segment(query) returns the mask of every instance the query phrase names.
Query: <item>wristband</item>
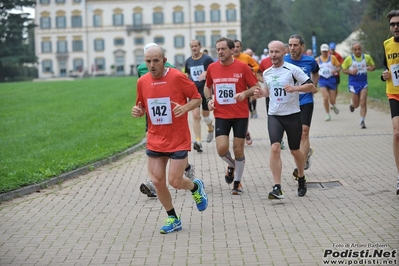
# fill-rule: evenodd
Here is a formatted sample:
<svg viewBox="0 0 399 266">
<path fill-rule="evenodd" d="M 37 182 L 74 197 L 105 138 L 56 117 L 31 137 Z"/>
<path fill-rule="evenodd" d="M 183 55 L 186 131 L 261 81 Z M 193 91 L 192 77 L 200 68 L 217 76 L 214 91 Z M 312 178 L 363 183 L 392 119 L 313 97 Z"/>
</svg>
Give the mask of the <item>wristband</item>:
<svg viewBox="0 0 399 266">
<path fill-rule="evenodd" d="M 212 101 L 212 97 L 208 97 L 206 100 L 207 105 L 211 99 Z"/>
</svg>

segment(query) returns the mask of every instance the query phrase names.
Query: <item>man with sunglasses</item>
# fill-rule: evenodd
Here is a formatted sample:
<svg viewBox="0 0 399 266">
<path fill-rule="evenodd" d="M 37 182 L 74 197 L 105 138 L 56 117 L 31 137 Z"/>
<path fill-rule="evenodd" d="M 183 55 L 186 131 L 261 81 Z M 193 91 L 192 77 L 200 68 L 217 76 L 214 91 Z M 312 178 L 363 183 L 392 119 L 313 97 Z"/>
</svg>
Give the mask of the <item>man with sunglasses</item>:
<svg viewBox="0 0 399 266">
<path fill-rule="evenodd" d="M 303 54 L 305 50 L 305 46 L 303 37 L 297 34 L 294 34 L 290 36 L 288 43 L 290 50 L 290 54 L 284 57 L 284 61 L 292 64 L 297 66 L 301 68 L 313 82 L 313 84 L 317 85 L 319 78 L 319 66 L 314 58 Z M 302 128 L 302 134 L 300 146 L 300 149 L 304 156 L 305 160 L 305 165 L 304 170 L 309 169 L 311 162 L 310 158 L 313 153 L 313 149 L 310 147 L 310 143 L 309 134 L 314 107 L 313 94 L 318 91 L 314 91 L 312 92 L 300 92 L 299 97 L 301 114 Z M 296 180 L 298 179 L 298 170 L 296 167 L 292 173 Z"/>
<path fill-rule="evenodd" d="M 392 10 L 385 16 L 389 19 L 390 30 L 394 36 L 384 41 L 384 63 L 385 69 L 381 76 L 381 80 L 386 81 L 386 91 L 390 106 L 392 120 L 393 130 L 393 149 L 397 171 L 398 171 L 397 188 L 396 194 L 399 195 L 399 10 Z"/>
</svg>

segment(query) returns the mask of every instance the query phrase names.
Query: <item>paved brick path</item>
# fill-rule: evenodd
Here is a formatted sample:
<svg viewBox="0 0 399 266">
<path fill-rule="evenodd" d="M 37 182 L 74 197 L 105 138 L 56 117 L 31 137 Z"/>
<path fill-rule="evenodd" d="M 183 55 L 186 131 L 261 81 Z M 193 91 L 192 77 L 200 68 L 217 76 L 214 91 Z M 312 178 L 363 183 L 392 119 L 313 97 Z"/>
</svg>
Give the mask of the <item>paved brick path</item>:
<svg viewBox="0 0 399 266">
<path fill-rule="evenodd" d="M 158 231 L 167 215 L 157 199 L 148 198 L 140 193 L 139 184 L 147 179 L 146 157 L 144 149 L 75 179 L 67 181 L 56 187 L 5 202 L 0 205 L 0 265 L 178 265 L 323 265 L 323 255 L 326 249 L 338 256 L 340 252 L 382 249 L 386 251 L 399 250 L 399 196 L 395 195 L 396 173 L 392 151 L 392 132 L 389 112 L 369 108 L 366 120 L 367 129 L 359 129 L 359 111 L 349 112 L 347 100 L 341 99 L 338 105 L 340 111 L 339 115 L 332 114 L 332 121 L 325 122 L 320 93 L 317 94 L 311 134 L 311 145 L 315 151 L 311 168 L 307 172 L 308 180 L 319 184 L 328 181 L 339 181 L 342 186 L 330 188 L 318 186 L 309 189 L 306 198 L 296 197 L 297 186 L 291 175 L 294 166 L 293 159 L 288 150 L 282 151 L 283 169 L 283 187 L 287 199 L 274 201 L 266 198 L 273 184 L 268 162 L 270 146 L 267 131 L 264 99 L 258 101 L 259 118 L 250 120 L 249 128 L 254 141 L 253 146 L 246 146 L 246 167 L 243 179 L 244 195 L 231 197 L 229 187 L 224 180 L 225 165 L 216 153 L 215 142 L 209 143 L 203 142 L 204 150 L 202 154 L 190 152 L 189 161 L 195 164 L 197 177 L 204 179 L 210 202 L 207 211 L 198 213 L 189 192 L 171 190 L 177 212 L 182 215 L 183 231 L 162 236 Z"/>
</svg>

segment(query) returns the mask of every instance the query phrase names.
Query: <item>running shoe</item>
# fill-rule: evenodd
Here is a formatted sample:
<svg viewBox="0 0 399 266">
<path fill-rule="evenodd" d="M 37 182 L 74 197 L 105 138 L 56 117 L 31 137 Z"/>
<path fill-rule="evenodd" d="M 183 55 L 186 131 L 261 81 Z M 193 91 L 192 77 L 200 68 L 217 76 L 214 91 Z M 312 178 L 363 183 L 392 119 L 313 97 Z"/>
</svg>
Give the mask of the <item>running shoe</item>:
<svg viewBox="0 0 399 266">
<path fill-rule="evenodd" d="M 250 111 L 250 118 L 253 118 L 253 111 Z"/>
<path fill-rule="evenodd" d="M 233 183 L 234 179 L 234 174 L 235 168 L 229 167 L 228 165 L 226 173 L 225 178 L 226 183 L 229 184 Z"/>
<path fill-rule="evenodd" d="M 173 216 L 169 216 L 165 221 L 165 225 L 160 229 L 160 233 L 163 234 L 167 234 L 172 232 L 181 230 L 182 228 L 181 220 L 180 217 L 177 218 Z"/>
<path fill-rule="evenodd" d="M 147 195 L 147 197 L 157 197 L 155 187 L 151 181 L 146 181 L 148 182 L 145 182 L 140 185 L 140 189 L 141 193 Z"/>
<path fill-rule="evenodd" d="M 306 180 L 306 176 L 305 176 L 301 178 L 296 179 L 298 180 L 298 186 L 297 195 L 300 197 L 302 197 L 306 195 L 307 189 Z"/>
<path fill-rule="evenodd" d="M 306 162 L 305 163 L 304 170 L 308 170 L 311 165 L 311 161 L 310 158 L 313 154 L 313 150 L 310 146 Z"/>
<path fill-rule="evenodd" d="M 397 186 L 397 190 L 396 195 L 399 195 L 399 177 L 398 175 Z"/>
<path fill-rule="evenodd" d="M 189 163 L 190 167 L 188 170 L 185 170 L 185 176 L 192 180 L 196 179 L 195 178 L 194 167 L 194 165 L 190 164 Z"/>
<path fill-rule="evenodd" d="M 258 118 L 258 115 L 256 110 L 254 110 L 252 116 L 252 118 Z"/>
<path fill-rule="evenodd" d="M 332 108 L 335 114 L 339 114 L 339 109 L 335 106 L 337 105 L 333 105 Z"/>
<path fill-rule="evenodd" d="M 286 146 L 285 148 L 285 144 L 283 140 L 280 142 L 281 148 L 281 150 L 285 150 Z"/>
<path fill-rule="evenodd" d="M 239 181 L 234 181 L 233 188 L 231 191 L 231 195 L 241 195 L 243 193 L 242 188 L 241 182 Z"/>
<path fill-rule="evenodd" d="M 203 148 L 201 143 L 196 141 L 195 141 L 193 145 L 193 149 L 200 153 L 203 152 Z"/>
<path fill-rule="evenodd" d="M 272 191 L 269 193 L 268 198 L 271 199 L 284 199 L 284 194 L 281 188 L 279 188 L 276 186 L 274 186 Z"/>
<path fill-rule="evenodd" d="M 298 175 L 298 170 L 299 169 L 295 168 L 292 174 L 293 175 L 295 180 L 298 180 L 299 176 Z"/>
<path fill-rule="evenodd" d="M 252 140 L 249 132 L 247 131 L 245 139 L 246 139 L 246 143 L 247 145 L 251 145 L 252 144 Z"/>
<path fill-rule="evenodd" d="M 194 179 L 196 180 L 192 181 L 198 185 L 198 189 L 194 192 L 193 191 L 192 196 L 197 206 L 197 209 L 202 212 L 203 211 L 207 208 L 208 204 L 208 197 L 206 193 L 205 192 L 205 187 L 203 181 L 200 179 Z"/>
<path fill-rule="evenodd" d="M 360 126 L 361 129 L 366 129 L 366 126 L 364 121 L 361 121 Z"/>
<path fill-rule="evenodd" d="M 351 103 L 349 107 L 350 112 L 354 112 L 355 109 L 352 105 Z"/>
<path fill-rule="evenodd" d="M 325 121 L 330 121 L 331 119 L 331 118 L 330 114 L 327 114 L 325 118 Z"/>
<path fill-rule="evenodd" d="M 206 140 L 207 143 L 209 143 L 213 140 L 214 134 L 214 127 L 213 125 L 211 130 L 208 129 L 208 134 Z"/>
</svg>

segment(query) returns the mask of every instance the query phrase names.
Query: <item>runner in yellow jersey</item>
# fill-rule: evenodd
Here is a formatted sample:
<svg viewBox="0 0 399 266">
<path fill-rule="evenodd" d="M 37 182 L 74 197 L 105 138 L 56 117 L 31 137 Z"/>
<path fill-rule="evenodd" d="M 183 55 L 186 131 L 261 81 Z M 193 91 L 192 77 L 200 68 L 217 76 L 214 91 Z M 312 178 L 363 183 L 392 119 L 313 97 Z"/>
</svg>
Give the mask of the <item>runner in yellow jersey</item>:
<svg viewBox="0 0 399 266">
<path fill-rule="evenodd" d="M 392 10 L 385 16 L 389 19 L 390 30 L 392 33 L 393 37 L 384 41 L 384 63 L 385 69 L 382 74 L 381 79 L 386 82 L 386 91 L 389 101 L 391 112 L 392 121 L 393 129 L 393 151 L 396 165 L 398 173 L 397 185 L 397 189 L 396 194 L 399 195 L 399 10 Z"/>
</svg>

